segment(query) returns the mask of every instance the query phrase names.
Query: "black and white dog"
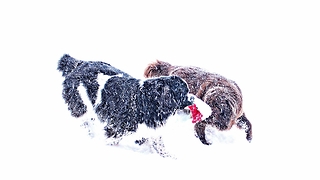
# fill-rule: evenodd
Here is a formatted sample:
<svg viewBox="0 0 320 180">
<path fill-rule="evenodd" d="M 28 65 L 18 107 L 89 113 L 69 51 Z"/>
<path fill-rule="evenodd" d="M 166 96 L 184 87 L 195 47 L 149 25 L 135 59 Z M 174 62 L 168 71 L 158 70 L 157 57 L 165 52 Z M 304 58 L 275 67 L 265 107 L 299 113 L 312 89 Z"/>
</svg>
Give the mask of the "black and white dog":
<svg viewBox="0 0 320 180">
<path fill-rule="evenodd" d="M 70 111 L 72 116 L 83 119 L 83 123 L 88 129 L 90 136 L 95 137 L 96 133 L 103 132 L 104 137 L 109 140 L 112 139 L 111 144 L 118 144 L 122 137 L 137 131 L 139 125 L 143 124 L 152 129 L 156 129 L 166 124 L 167 119 L 178 110 L 183 109 L 194 104 L 195 96 L 189 94 L 189 90 L 185 81 L 176 76 L 166 76 L 142 80 L 136 79 L 107 63 L 96 61 L 85 61 L 77 60 L 65 53 L 58 63 L 58 70 L 62 72 L 64 78 L 62 96 Z M 145 140 L 163 157 L 171 156 L 165 151 L 161 137 L 157 138 L 143 139 L 143 142 L 138 141 L 137 144 L 145 143 Z M 96 127 L 101 129 L 95 131 Z M 98 118 L 99 122 L 94 121 Z"/>
</svg>

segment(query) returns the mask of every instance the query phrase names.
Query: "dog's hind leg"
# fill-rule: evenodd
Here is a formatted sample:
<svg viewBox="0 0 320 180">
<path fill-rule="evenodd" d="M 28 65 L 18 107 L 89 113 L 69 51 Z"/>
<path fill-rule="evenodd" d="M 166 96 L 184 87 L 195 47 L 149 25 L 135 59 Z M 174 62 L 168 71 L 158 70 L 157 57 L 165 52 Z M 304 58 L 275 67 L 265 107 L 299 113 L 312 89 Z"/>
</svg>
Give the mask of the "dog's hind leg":
<svg viewBox="0 0 320 180">
<path fill-rule="evenodd" d="M 244 113 L 242 113 L 244 114 L 237 119 L 237 123 L 236 123 L 238 128 L 240 129 L 244 129 L 246 133 L 246 138 L 250 143 L 252 139 L 252 126 L 250 122 L 246 117 Z"/>
<path fill-rule="evenodd" d="M 106 144 L 111 145 L 118 145 L 121 140 L 122 140 L 122 136 L 118 134 L 118 133 L 115 129 L 115 128 L 109 125 L 108 125 L 104 127 L 104 132 L 105 130 L 104 134 L 106 139 Z"/>
</svg>

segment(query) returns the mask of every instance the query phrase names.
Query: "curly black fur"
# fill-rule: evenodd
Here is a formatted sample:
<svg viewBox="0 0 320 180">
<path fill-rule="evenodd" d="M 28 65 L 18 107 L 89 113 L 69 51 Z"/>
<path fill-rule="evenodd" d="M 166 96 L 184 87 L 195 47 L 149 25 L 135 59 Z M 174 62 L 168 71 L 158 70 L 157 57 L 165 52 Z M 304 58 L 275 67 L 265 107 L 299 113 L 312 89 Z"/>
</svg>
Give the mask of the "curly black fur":
<svg viewBox="0 0 320 180">
<path fill-rule="evenodd" d="M 87 90 L 87 94 L 93 106 L 97 98 L 98 93 L 99 85 L 97 81 L 97 77 L 99 73 L 110 76 L 121 74 L 125 77 L 132 77 L 124 72 L 114 67 L 107 63 L 98 61 L 97 62 L 91 61 L 86 62 L 86 61 L 77 60 L 66 53 L 58 62 L 58 70 L 62 72 L 65 79 L 63 83 L 63 90 L 62 95 L 65 101 L 68 105 L 68 109 L 71 111 L 71 115 L 75 117 L 79 117 L 87 112 L 87 105 L 84 104 L 83 100 L 80 95 L 78 89 L 81 82 Z"/>
<path fill-rule="evenodd" d="M 181 79 L 175 76 L 170 77 L 163 77 L 145 80 L 140 86 L 140 80 L 138 80 L 133 78 L 115 77 L 110 78 L 106 83 L 102 91 L 101 98 L 101 103 L 99 103 L 95 109 L 99 119 L 103 122 L 107 122 L 107 126 L 105 128 L 107 137 L 119 138 L 124 135 L 130 132 L 135 132 L 140 124 L 144 123 L 147 127 L 155 129 L 165 124 L 169 116 L 175 113 L 177 109 L 182 109 L 192 104 L 188 99 L 188 88 L 185 82 Z"/>
</svg>

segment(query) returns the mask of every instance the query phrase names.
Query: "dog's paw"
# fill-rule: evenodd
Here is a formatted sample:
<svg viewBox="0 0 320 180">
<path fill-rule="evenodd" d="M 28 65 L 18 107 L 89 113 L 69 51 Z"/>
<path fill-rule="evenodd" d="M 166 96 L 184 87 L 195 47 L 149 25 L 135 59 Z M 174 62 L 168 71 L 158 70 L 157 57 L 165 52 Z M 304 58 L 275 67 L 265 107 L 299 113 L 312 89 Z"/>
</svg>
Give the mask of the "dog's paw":
<svg viewBox="0 0 320 180">
<path fill-rule="evenodd" d="M 135 144 L 141 145 L 140 146 L 148 141 L 148 139 L 143 137 L 140 141 L 140 139 L 135 141 Z"/>
</svg>

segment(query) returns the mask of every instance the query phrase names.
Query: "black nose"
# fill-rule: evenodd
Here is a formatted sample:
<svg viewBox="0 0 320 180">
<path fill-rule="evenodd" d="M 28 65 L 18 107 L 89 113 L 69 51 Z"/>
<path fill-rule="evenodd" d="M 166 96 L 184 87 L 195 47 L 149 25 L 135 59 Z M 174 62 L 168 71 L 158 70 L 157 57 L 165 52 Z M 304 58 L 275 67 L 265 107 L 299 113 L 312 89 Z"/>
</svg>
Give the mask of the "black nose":
<svg viewBox="0 0 320 180">
<path fill-rule="evenodd" d="M 192 102 L 194 101 L 189 101 L 185 104 L 188 104 L 185 106 L 189 106 L 195 103 Z"/>
</svg>

